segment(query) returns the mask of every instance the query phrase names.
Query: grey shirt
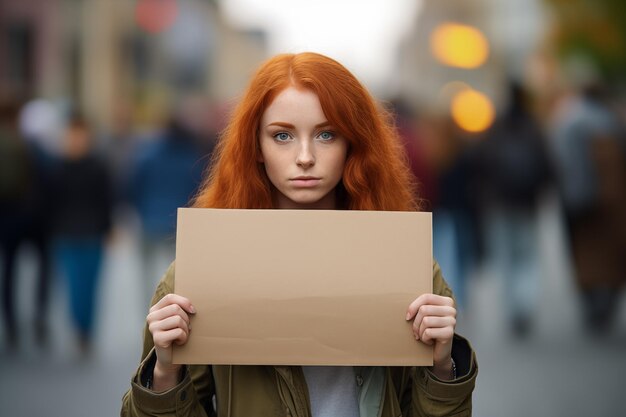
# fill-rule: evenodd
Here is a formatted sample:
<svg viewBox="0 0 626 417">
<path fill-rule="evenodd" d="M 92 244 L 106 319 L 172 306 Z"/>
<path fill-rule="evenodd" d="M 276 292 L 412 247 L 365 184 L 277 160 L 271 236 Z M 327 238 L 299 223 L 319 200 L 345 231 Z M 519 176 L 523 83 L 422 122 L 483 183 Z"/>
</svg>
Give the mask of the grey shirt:
<svg viewBox="0 0 626 417">
<path fill-rule="evenodd" d="M 353 367 L 343 366 L 302 366 L 308 388 L 311 405 L 312 417 L 333 417 L 337 416 L 348 417 L 359 417 L 359 407 L 358 402 L 356 376 Z"/>
</svg>

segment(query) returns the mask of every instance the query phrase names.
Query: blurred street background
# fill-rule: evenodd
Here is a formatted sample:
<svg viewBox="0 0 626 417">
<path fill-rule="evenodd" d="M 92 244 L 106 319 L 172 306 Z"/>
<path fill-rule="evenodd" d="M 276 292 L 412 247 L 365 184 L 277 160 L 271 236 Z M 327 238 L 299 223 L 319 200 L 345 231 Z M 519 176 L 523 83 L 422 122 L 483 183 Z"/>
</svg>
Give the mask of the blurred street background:
<svg viewBox="0 0 626 417">
<path fill-rule="evenodd" d="M 626 334 L 626 113 L 626 9 L 620 0 L 270 0 L 0 0 L 0 416 L 116 416 L 139 360 L 142 332 L 152 291 L 174 256 L 176 209 L 187 205 L 200 183 L 229 112 L 259 62 L 279 52 L 315 51 L 331 56 L 351 70 L 393 116 L 419 187 L 424 209 L 433 212 L 433 251 L 458 300 L 458 332 L 471 340 L 480 366 L 473 404 L 475 416 L 623 416 Z"/>
</svg>

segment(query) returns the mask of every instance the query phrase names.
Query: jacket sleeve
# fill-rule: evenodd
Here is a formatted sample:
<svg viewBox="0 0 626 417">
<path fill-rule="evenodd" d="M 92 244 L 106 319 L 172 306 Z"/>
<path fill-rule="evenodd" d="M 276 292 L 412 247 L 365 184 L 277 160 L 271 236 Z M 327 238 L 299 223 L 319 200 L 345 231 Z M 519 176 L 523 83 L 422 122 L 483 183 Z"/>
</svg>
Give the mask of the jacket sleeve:
<svg viewBox="0 0 626 417">
<path fill-rule="evenodd" d="M 168 391 L 158 393 L 146 388 L 146 382 L 152 374 L 156 360 L 152 336 L 146 325 L 144 332 L 143 348 L 140 365 L 131 380 L 131 387 L 123 397 L 121 417 L 147 417 L 151 416 L 168 417 L 201 417 L 214 416 L 212 401 L 214 393 L 213 380 L 210 366 L 184 366 L 182 370 L 182 379 L 180 383 Z M 173 292 L 174 272 L 174 263 L 172 263 L 159 284 L 151 302 L 152 306 L 167 294 Z"/>
<path fill-rule="evenodd" d="M 455 333 L 453 340 L 452 353 L 457 369 L 457 379 L 450 381 L 443 381 L 436 377 L 429 367 L 417 367 L 409 368 L 410 404 L 406 401 L 403 415 L 418 417 L 427 416 L 431 417 L 442 416 L 471 416 L 472 406 L 472 397 L 478 370 L 475 355 L 468 341 Z M 453 297 L 452 292 L 443 278 L 438 264 L 434 261 L 433 270 L 433 293 L 446 296 Z"/>
</svg>

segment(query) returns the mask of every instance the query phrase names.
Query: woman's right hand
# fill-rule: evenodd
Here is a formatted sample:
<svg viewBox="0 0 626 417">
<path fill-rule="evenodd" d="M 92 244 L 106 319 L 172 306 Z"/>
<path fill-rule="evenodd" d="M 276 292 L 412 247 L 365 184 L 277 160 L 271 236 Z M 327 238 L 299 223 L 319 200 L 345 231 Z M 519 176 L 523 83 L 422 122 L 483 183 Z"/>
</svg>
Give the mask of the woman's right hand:
<svg viewBox="0 0 626 417">
<path fill-rule="evenodd" d="M 167 294 L 153 306 L 150 309 L 147 319 L 148 328 L 152 335 L 157 358 L 154 369 L 153 378 L 153 390 L 159 392 L 167 390 L 178 384 L 181 365 L 172 364 L 172 344 L 183 345 L 187 342 L 191 328 L 189 314 L 195 314 L 195 309 L 187 298 L 174 294 Z"/>
</svg>

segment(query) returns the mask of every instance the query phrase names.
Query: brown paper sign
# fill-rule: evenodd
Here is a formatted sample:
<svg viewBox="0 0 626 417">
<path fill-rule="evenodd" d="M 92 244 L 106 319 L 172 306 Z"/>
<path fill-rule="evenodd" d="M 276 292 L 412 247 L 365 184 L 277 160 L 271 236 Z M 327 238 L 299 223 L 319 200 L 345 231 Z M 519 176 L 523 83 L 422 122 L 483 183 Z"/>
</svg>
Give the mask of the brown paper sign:
<svg viewBox="0 0 626 417">
<path fill-rule="evenodd" d="M 430 213 L 402 212 L 300 210 L 236 210 L 179 208 L 176 251 L 175 292 L 190 299 L 198 312 L 192 319 L 192 331 L 186 345 L 174 348 L 174 362 L 183 364 L 361 365 L 368 366 L 432 365 L 432 348 L 416 341 L 405 317 L 408 305 L 421 294 L 432 292 L 432 226 Z"/>
</svg>

